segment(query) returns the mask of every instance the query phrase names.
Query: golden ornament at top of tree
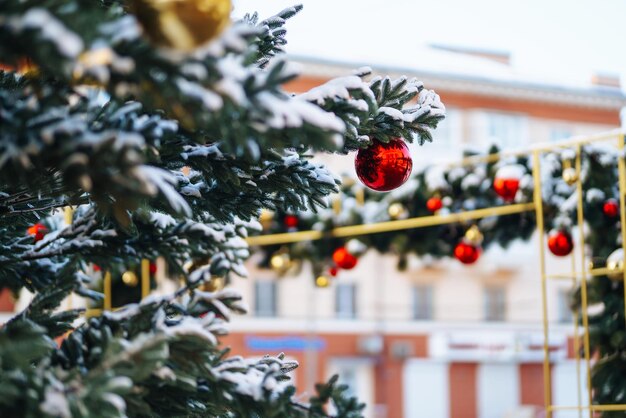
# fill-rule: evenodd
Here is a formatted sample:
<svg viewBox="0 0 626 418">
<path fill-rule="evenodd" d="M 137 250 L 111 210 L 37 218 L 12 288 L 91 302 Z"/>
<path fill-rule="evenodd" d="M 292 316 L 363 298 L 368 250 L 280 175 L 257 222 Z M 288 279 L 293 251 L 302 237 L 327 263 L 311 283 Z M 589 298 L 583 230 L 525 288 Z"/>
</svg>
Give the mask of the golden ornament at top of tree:
<svg viewBox="0 0 626 418">
<path fill-rule="evenodd" d="M 219 35 L 230 22 L 230 16 L 232 5 L 230 0 L 133 0 L 131 4 L 133 12 L 142 26 L 148 38 L 155 44 L 162 46 L 184 51 L 190 51 Z"/>
</svg>

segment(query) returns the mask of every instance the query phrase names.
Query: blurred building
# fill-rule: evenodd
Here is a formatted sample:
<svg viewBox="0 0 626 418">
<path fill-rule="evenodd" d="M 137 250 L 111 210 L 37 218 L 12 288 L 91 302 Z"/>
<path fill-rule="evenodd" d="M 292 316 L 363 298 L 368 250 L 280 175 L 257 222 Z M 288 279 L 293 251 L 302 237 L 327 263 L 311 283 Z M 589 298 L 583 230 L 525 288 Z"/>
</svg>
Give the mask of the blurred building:
<svg viewBox="0 0 626 418">
<path fill-rule="evenodd" d="M 517 243 L 507 250 L 491 249 L 474 265 L 468 267 L 454 261 L 411 260 L 408 270 L 397 272 L 395 259 L 368 252 L 353 270 L 341 272 L 330 288 L 316 289 L 306 265 L 297 276 L 278 279 L 272 271 L 256 269 L 254 259 L 249 262 L 250 278 L 234 281 L 251 307 L 251 314 L 232 323 L 233 334 L 226 339 L 235 354 L 251 356 L 283 352 L 302 364 L 294 375 L 297 384 L 311 394 L 312 384 L 338 372 L 351 391 L 367 404 L 367 418 L 467 418 L 540 417 L 544 397 L 542 313 L 537 238 L 529 244 Z M 620 90 L 619 79 L 605 75 L 591 75 L 587 83 L 543 79 L 518 73 L 507 53 L 434 46 L 421 52 L 419 63 L 374 63 L 375 74 L 414 76 L 439 93 L 447 109 L 447 118 L 436 131 L 434 144 L 413 147 L 414 167 L 440 160 L 448 161 L 461 156 L 464 147 L 485 149 L 493 142 L 505 149 L 528 148 L 532 143 L 558 141 L 574 136 L 603 132 L 620 126 L 620 109 L 626 106 L 626 95 Z M 575 405 L 578 391 L 572 344 L 573 321 L 567 303 L 571 282 L 549 283 L 550 348 L 552 359 L 552 394 L 554 403 Z M 333 77 L 346 75 L 364 63 L 291 57 L 302 64 L 304 75 L 289 86 L 295 92 L 305 91 Z M 353 170 L 352 156 L 320 156 L 336 173 Z M 549 269 L 564 272 L 571 270 L 570 260 L 549 259 Z M 559 412 L 558 418 L 577 417 L 578 413 Z M 585 377 L 581 387 L 585 399 Z"/>
</svg>

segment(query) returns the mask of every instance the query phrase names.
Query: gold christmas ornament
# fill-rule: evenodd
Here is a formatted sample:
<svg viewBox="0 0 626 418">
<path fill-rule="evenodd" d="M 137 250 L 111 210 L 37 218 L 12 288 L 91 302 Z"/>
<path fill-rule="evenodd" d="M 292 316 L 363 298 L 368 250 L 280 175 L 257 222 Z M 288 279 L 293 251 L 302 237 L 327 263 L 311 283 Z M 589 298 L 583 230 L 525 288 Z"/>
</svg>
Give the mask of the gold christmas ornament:
<svg viewBox="0 0 626 418">
<path fill-rule="evenodd" d="M 131 0 L 131 10 L 137 18 L 151 42 L 157 45 L 183 51 L 190 51 L 219 35 L 230 22 L 230 15 L 232 7 L 231 0 Z"/>
<path fill-rule="evenodd" d="M 578 180 L 578 176 L 576 171 L 572 166 L 572 164 L 570 160 L 564 160 L 563 163 L 563 170 L 562 175 L 563 179 L 568 185 L 572 185 L 576 183 Z"/>
<path fill-rule="evenodd" d="M 328 277 L 323 275 L 319 275 L 321 276 L 316 277 L 315 282 L 316 287 L 325 288 L 329 286 L 330 285 L 330 281 Z"/>
<path fill-rule="evenodd" d="M 388 208 L 388 213 L 391 219 L 396 220 L 406 215 L 406 208 L 400 203 L 392 203 Z"/>
<path fill-rule="evenodd" d="M 259 221 L 261 224 L 263 228 L 263 230 L 269 230 L 270 227 L 274 218 L 274 213 L 268 210 L 264 209 L 262 209 L 260 214 Z"/>
<path fill-rule="evenodd" d="M 291 260 L 289 255 L 287 252 L 279 251 L 272 256 L 270 260 L 270 264 L 272 268 L 276 271 L 283 272 L 287 270 L 291 265 Z"/>
<path fill-rule="evenodd" d="M 225 285 L 225 281 L 224 277 L 218 276 L 212 276 L 210 280 L 204 283 L 201 287 L 203 291 L 210 292 L 215 292 L 219 291 L 223 289 Z"/>
<path fill-rule="evenodd" d="M 481 244 L 483 240 L 483 235 L 479 229 L 476 225 L 472 225 L 466 232 L 464 236 L 465 240 L 477 246 Z"/>
<path fill-rule="evenodd" d="M 122 281 L 128 286 L 132 287 L 136 287 L 139 283 L 139 279 L 137 275 L 132 271 L 127 271 L 123 273 L 122 277 Z"/>
</svg>

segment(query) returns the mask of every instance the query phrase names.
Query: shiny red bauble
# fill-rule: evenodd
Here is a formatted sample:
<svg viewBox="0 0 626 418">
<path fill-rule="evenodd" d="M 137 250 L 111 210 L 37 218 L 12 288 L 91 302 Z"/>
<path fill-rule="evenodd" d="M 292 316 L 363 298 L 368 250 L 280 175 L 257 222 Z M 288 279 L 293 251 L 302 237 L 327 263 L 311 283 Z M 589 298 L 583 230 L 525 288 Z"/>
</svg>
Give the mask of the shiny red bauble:
<svg viewBox="0 0 626 418">
<path fill-rule="evenodd" d="M 496 193 L 504 200 L 508 202 L 513 201 L 519 189 L 519 185 L 520 181 L 516 178 L 499 178 L 495 178 L 493 183 L 493 187 Z"/>
<path fill-rule="evenodd" d="M 390 191 L 400 186 L 407 181 L 411 173 L 412 167 L 412 159 L 408 148 L 405 142 L 400 139 L 393 139 L 386 144 L 374 139 L 371 145 L 367 148 L 358 150 L 355 160 L 355 166 L 357 175 L 363 184 L 376 191 Z"/>
<path fill-rule="evenodd" d="M 294 215 L 286 215 L 283 220 L 284 224 L 287 228 L 296 228 L 298 225 L 298 217 Z"/>
<path fill-rule="evenodd" d="M 345 247 L 339 247 L 333 252 L 332 258 L 335 263 L 337 267 L 347 270 L 351 269 L 355 267 L 357 263 L 357 258 L 349 252 L 347 251 Z"/>
<path fill-rule="evenodd" d="M 338 273 L 339 269 L 335 266 L 333 266 L 329 268 L 329 274 L 333 277 L 335 277 Z"/>
<path fill-rule="evenodd" d="M 443 206 L 442 200 L 438 197 L 431 197 L 431 198 L 427 200 L 426 205 L 427 209 L 431 212 L 433 213 L 441 209 Z"/>
<path fill-rule="evenodd" d="M 568 232 L 564 231 L 554 231 L 549 234 L 548 239 L 548 247 L 551 253 L 557 256 L 565 256 L 569 255 L 572 251 L 574 246 L 573 241 L 571 236 Z"/>
<path fill-rule="evenodd" d="M 471 264 L 477 261 L 480 256 L 481 252 L 481 247 L 476 245 L 471 244 L 466 242 L 460 242 L 454 249 L 454 254 L 455 258 L 464 264 Z"/>
<path fill-rule="evenodd" d="M 156 263 L 152 263 L 152 261 L 149 265 L 149 273 L 152 275 L 156 274 L 157 270 L 157 266 Z"/>
<path fill-rule="evenodd" d="M 610 218 L 614 218 L 618 216 L 619 214 L 619 205 L 616 199 L 608 199 L 603 205 L 603 211 L 604 215 Z"/>
<path fill-rule="evenodd" d="M 48 231 L 46 227 L 42 224 L 41 223 L 37 223 L 27 229 L 27 233 L 32 236 L 34 236 L 35 243 L 43 239 L 45 235 Z"/>
</svg>

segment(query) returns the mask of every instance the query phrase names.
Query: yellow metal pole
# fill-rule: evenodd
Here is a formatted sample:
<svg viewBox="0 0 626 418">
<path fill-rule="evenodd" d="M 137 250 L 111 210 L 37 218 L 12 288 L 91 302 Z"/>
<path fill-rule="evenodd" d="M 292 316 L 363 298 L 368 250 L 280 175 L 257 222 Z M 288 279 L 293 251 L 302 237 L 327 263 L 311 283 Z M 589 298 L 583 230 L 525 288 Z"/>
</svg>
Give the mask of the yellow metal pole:
<svg viewBox="0 0 626 418">
<path fill-rule="evenodd" d="M 619 151 L 618 155 L 619 193 L 620 215 L 621 231 L 622 241 L 623 259 L 626 263 L 626 199 L 625 195 L 626 191 L 626 165 L 624 159 L 624 135 L 618 135 L 618 147 Z M 625 322 L 626 320 L 626 268 L 623 272 L 624 292 Z"/>
<path fill-rule="evenodd" d="M 590 406 L 592 403 L 591 373 L 590 358 L 589 325 L 588 317 L 587 280 L 586 275 L 585 252 L 585 247 L 583 203 L 583 192 L 581 174 L 581 155 L 582 149 L 579 143 L 576 148 L 576 157 L 575 166 L 577 177 L 576 189 L 577 197 L 577 220 L 579 231 L 579 244 L 582 270 L 581 279 L 582 318 L 583 319 L 584 337 L 583 342 L 587 373 L 587 385 L 589 401 Z M 593 413 L 590 409 L 590 418 L 593 418 Z"/>
<path fill-rule="evenodd" d="M 141 289 L 142 299 L 148 296 L 150 292 L 150 261 L 147 259 L 141 259 Z"/>
<path fill-rule="evenodd" d="M 104 310 L 112 310 L 112 285 L 111 274 L 108 270 L 104 275 L 103 282 L 104 297 L 103 306 Z"/>
<path fill-rule="evenodd" d="M 580 345 L 579 326 L 578 324 L 579 320 L 579 316 L 577 311 L 573 314 L 574 324 L 574 347 L 576 368 L 577 384 L 577 398 L 578 414 L 579 418 L 582 418 L 582 401 L 581 378 L 580 355 Z M 573 289 L 577 286 L 578 282 L 576 278 L 577 275 L 576 268 L 575 256 L 573 252 L 571 255 L 572 281 Z"/>
<path fill-rule="evenodd" d="M 544 362 L 543 366 L 544 388 L 544 400 L 546 408 L 546 418 L 552 418 L 552 413 L 550 409 L 552 404 L 551 397 L 551 376 L 549 344 L 549 329 L 547 307 L 547 282 L 545 257 L 544 228 L 541 174 L 539 150 L 533 151 L 533 166 L 532 171 L 534 183 L 534 205 L 536 213 L 537 230 L 539 242 L 540 254 L 540 268 L 541 278 L 542 300 L 543 327 L 544 341 Z"/>
<path fill-rule="evenodd" d="M 325 237 L 348 237 L 417 228 L 455 223 L 492 216 L 501 216 L 531 211 L 535 208 L 534 203 L 522 203 L 481 209 L 443 215 L 425 216 L 399 220 L 368 224 L 339 227 L 327 232 L 312 230 L 250 237 L 246 239 L 249 245 L 254 246 L 273 245 L 321 239 Z"/>
</svg>

